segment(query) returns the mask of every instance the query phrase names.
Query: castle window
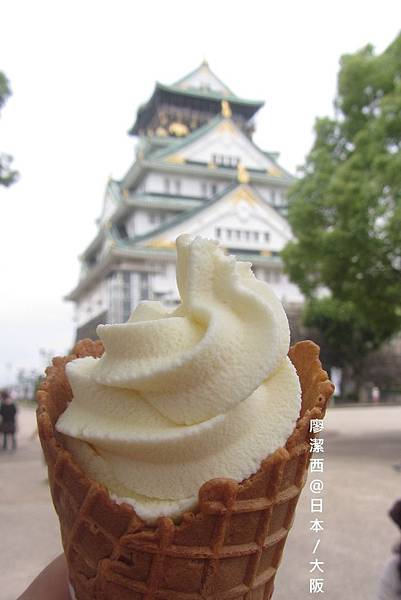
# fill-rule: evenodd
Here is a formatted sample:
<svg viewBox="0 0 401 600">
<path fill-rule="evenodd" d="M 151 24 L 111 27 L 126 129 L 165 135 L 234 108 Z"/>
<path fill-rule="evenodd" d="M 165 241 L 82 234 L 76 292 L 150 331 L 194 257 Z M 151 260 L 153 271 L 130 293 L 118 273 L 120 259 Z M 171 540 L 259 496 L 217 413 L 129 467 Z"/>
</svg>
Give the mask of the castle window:
<svg viewBox="0 0 401 600">
<path fill-rule="evenodd" d="M 165 178 L 164 181 L 164 190 L 166 194 L 169 194 L 170 192 L 170 180 L 169 178 Z"/>
<path fill-rule="evenodd" d="M 217 184 L 213 183 L 211 186 L 211 190 L 213 196 L 214 195 L 217 193 Z"/>
<path fill-rule="evenodd" d="M 116 227 L 118 233 L 121 238 L 125 239 L 129 236 L 128 235 L 125 223 L 118 223 Z"/>
<path fill-rule="evenodd" d="M 221 238 L 221 234 L 222 232 L 221 228 L 216 228 L 216 237 L 220 239 Z"/>
<path fill-rule="evenodd" d="M 259 233 L 258 231 L 254 231 L 253 233 L 254 241 L 258 242 L 259 240 Z"/>
<path fill-rule="evenodd" d="M 144 300 L 149 299 L 150 293 L 150 278 L 149 273 L 145 272 L 141 272 L 139 275 L 140 283 L 139 289 L 140 295 L 140 300 Z"/>
<path fill-rule="evenodd" d="M 270 233 L 269 232 L 265 232 L 264 234 L 264 238 L 266 242 L 269 241 L 270 237 Z"/>
<path fill-rule="evenodd" d="M 95 265 L 97 261 L 97 257 L 96 252 L 88 257 L 86 262 L 88 267 L 91 267 Z"/>
<path fill-rule="evenodd" d="M 123 271 L 122 276 L 122 297 L 123 301 L 122 312 L 123 312 L 122 317 L 123 322 L 127 321 L 130 315 L 131 311 L 131 273 L 128 271 Z"/>
<path fill-rule="evenodd" d="M 181 181 L 179 180 L 175 180 L 175 186 L 176 194 L 179 195 L 181 194 Z"/>
<path fill-rule="evenodd" d="M 226 231 L 227 237 L 227 239 L 231 240 L 232 236 L 232 231 L 231 229 L 227 229 Z"/>
<path fill-rule="evenodd" d="M 219 166 L 227 168 L 235 168 L 239 165 L 238 164 L 240 161 L 239 157 L 231 155 L 217 154 L 213 154 L 212 157 L 212 162 L 217 166 Z"/>
<path fill-rule="evenodd" d="M 207 195 L 207 186 L 206 182 L 201 182 L 201 195 L 204 197 L 208 196 Z"/>
<path fill-rule="evenodd" d="M 245 231 L 245 237 L 246 241 L 249 241 L 250 239 L 250 231 L 246 230 L 248 231 Z"/>
</svg>

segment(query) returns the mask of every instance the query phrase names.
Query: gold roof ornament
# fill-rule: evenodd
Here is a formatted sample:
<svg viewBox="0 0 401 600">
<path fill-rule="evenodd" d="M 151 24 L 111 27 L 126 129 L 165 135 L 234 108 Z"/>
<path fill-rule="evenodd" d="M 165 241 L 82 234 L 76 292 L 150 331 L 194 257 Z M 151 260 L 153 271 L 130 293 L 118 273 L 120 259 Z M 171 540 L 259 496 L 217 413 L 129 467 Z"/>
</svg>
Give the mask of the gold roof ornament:
<svg viewBox="0 0 401 600">
<path fill-rule="evenodd" d="M 188 128 L 185 124 L 177 122 L 174 122 L 170 124 L 169 129 L 169 133 L 178 137 L 181 137 L 186 136 L 189 132 Z"/>
<path fill-rule="evenodd" d="M 232 111 L 229 102 L 226 100 L 222 100 L 221 103 L 221 113 L 224 118 L 231 118 L 232 116 Z"/>
<path fill-rule="evenodd" d="M 279 168 L 274 165 L 271 165 L 267 170 L 267 174 L 273 177 L 279 177 L 281 176 L 281 172 Z"/>
<path fill-rule="evenodd" d="M 249 174 L 244 165 L 240 162 L 239 161 L 237 168 L 237 179 L 239 182 L 244 184 L 249 183 L 250 178 Z"/>
<path fill-rule="evenodd" d="M 166 137 L 168 135 L 166 129 L 164 127 L 160 126 L 156 128 L 156 136 L 161 137 Z"/>
<path fill-rule="evenodd" d="M 174 154 L 165 158 L 165 162 L 176 164 L 184 164 L 185 162 L 185 157 L 180 154 Z"/>
<path fill-rule="evenodd" d="M 228 132 L 236 136 L 237 136 L 237 132 L 234 126 L 232 121 L 226 120 L 224 120 L 218 125 L 217 130 L 219 133 L 223 133 Z"/>
<path fill-rule="evenodd" d="M 257 203 L 257 199 L 251 192 L 251 191 L 244 188 L 237 188 L 231 196 L 229 201 L 233 204 L 247 204 L 251 205 Z"/>
<path fill-rule="evenodd" d="M 124 188 L 123 191 L 123 196 L 124 198 L 128 198 L 129 196 L 129 192 L 127 188 Z"/>
<path fill-rule="evenodd" d="M 175 248 L 175 243 L 172 241 L 168 240 L 164 238 L 158 238 L 160 239 L 155 239 L 146 244 L 146 247 L 159 248 L 164 248 L 166 249 Z"/>
</svg>

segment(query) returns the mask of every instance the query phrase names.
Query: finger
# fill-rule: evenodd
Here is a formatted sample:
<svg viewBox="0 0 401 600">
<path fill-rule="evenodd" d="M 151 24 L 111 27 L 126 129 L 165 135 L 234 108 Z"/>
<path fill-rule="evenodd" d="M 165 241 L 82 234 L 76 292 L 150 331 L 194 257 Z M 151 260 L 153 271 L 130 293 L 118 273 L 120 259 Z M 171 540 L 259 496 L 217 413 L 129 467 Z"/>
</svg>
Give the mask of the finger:
<svg viewBox="0 0 401 600">
<path fill-rule="evenodd" d="M 62 554 L 54 560 L 43 570 L 18 599 L 19 600 L 70 600 L 68 585 L 68 575 L 67 566 L 64 554 Z"/>
</svg>

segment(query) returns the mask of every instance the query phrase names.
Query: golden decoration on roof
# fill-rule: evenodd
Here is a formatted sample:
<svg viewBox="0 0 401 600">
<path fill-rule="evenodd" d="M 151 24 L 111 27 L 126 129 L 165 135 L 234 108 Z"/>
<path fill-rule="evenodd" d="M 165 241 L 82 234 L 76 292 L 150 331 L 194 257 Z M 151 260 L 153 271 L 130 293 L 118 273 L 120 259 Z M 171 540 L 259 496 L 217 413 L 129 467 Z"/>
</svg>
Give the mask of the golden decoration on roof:
<svg viewBox="0 0 401 600">
<path fill-rule="evenodd" d="M 232 111 L 229 102 L 226 100 L 222 100 L 221 103 L 221 113 L 224 118 L 231 118 L 232 116 Z"/>
<path fill-rule="evenodd" d="M 249 174 L 244 165 L 240 162 L 239 161 L 237 168 L 237 180 L 241 183 L 245 184 L 249 182 L 250 178 Z"/>
<path fill-rule="evenodd" d="M 281 176 L 281 172 L 279 168 L 274 165 L 273 165 L 267 169 L 267 174 L 274 177 L 279 177 Z"/>
<path fill-rule="evenodd" d="M 156 239 L 152 241 L 145 245 L 148 247 L 157 248 L 167 248 L 165 249 L 175 248 L 175 243 L 172 241 L 164 239 Z"/>
<path fill-rule="evenodd" d="M 187 135 L 189 131 L 188 127 L 185 124 L 177 122 L 174 122 L 170 124 L 169 129 L 169 133 L 178 137 L 182 137 Z"/>
<path fill-rule="evenodd" d="M 161 137 L 166 137 L 168 134 L 165 128 L 160 126 L 156 128 L 156 136 Z"/>
<path fill-rule="evenodd" d="M 167 156 L 165 160 L 167 162 L 175 164 L 181 164 L 185 163 L 185 157 L 179 154 L 172 154 L 174 155 Z"/>
<path fill-rule="evenodd" d="M 128 198 L 129 196 L 129 192 L 127 188 L 124 188 L 123 191 L 123 196 L 124 198 Z"/>
<path fill-rule="evenodd" d="M 232 122 L 230 121 L 223 121 L 218 125 L 217 130 L 220 133 L 228 132 L 237 135 L 237 131 Z"/>
<path fill-rule="evenodd" d="M 256 198 L 248 189 L 244 188 L 237 188 L 232 195 L 230 199 L 231 203 L 234 204 L 244 203 L 249 204 L 251 205 L 256 203 L 257 202 Z"/>
</svg>

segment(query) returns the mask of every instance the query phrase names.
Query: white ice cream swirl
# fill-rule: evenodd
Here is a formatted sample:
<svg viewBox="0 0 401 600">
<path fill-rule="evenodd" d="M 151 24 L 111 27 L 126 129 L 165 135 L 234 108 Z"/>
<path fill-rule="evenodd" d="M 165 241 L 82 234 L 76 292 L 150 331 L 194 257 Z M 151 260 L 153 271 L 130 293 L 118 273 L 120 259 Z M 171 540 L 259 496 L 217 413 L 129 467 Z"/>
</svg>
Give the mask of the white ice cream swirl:
<svg viewBox="0 0 401 600">
<path fill-rule="evenodd" d="M 300 409 L 300 390 L 298 378 L 288 358 L 289 330 L 283 307 L 268 285 L 254 277 L 249 263 L 239 262 L 224 253 L 216 242 L 184 235 L 177 238 L 177 281 L 182 303 L 171 312 L 157 302 L 140 303 L 127 323 L 98 326 L 98 334 L 106 348 L 101 359 L 85 358 L 68 363 L 67 372 L 73 392 L 73 400 L 57 423 L 58 430 L 67 435 L 66 444 L 85 471 L 105 485 L 112 495 L 132 503 L 140 516 L 151 521 L 161 514 L 176 516 L 183 510 L 194 505 L 200 485 L 213 477 L 227 477 L 242 480 L 257 470 L 262 460 L 285 442 L 293 429 Z"/>
</svg>

